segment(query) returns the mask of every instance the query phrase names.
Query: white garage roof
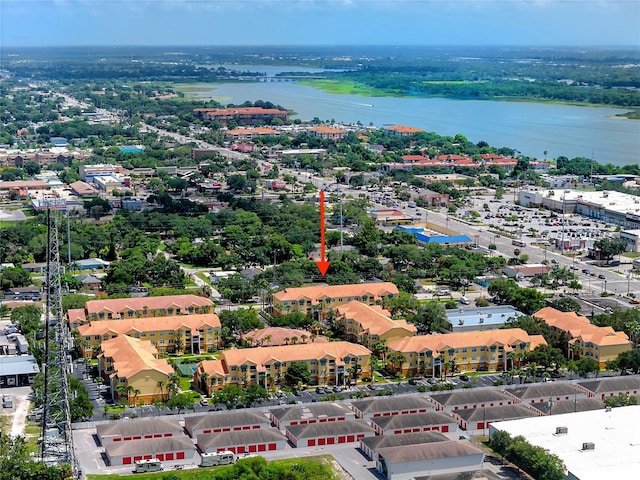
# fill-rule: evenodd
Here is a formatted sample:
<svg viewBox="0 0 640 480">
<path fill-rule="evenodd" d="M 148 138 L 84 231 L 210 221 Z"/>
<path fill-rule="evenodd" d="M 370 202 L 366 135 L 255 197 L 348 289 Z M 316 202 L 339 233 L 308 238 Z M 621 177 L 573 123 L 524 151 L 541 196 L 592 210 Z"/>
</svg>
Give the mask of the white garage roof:
<svg viewBox="0 0 640 480">
<path fill-rule="evenodd" d="M 640 469 L 640 437 L 637 432 L 640 421 L 640 406 L 617 407 L 608 412 L 604 409 L 502 422 L 497 422 L 491 425 L 491 431 L 497 429 L 508 432 L 512 437 L 522 435 L 531 444 L 542 447 L 551 453 L 558 455 L 563 461 L 568 471 L 578 480 L 626 479 L 636 478 Z M 593 450 L 582 450 L 583 443 L 591 442 L 596 446 Z M 556 427 L 567 427 L 568 434 L 556 434 Z"/>
</svg>

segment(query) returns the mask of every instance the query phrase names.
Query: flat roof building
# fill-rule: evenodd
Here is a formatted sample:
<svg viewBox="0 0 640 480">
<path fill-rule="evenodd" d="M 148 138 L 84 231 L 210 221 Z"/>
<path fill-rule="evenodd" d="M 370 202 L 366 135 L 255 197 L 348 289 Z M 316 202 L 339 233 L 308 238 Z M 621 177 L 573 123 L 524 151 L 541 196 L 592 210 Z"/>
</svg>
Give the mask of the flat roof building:
<svg viewBox="0 0 640 480">
<path fill-rule="evenodd" d="M 475 330 L 487 330 L 500 328 L 511 318 L 517 318 L 525 314 L 506 304 L 505 306 L 496 306 L 480 308 L 473 308 L 450 310 L 446 311 L 447 320 L 451 325 L 451 332 L 459 332 Z"/>
<path fill-rule="evenodd" d="M 621 407 L 518 420 L 499 422 L 492 424 L 489 431 L 491 437 L 498 430 L 506 432 L 512 437 L 521 435 L 530 443 L 560 457 L 566 467 L 568 480 L 630 479 L 636 478 L 640 469 L 640 456 L 638 456 L 638 425 L 640 425 L 640 406 Z M 558 427 L 563 427 L 562 433 L 558 433 Z"/>
</svg>

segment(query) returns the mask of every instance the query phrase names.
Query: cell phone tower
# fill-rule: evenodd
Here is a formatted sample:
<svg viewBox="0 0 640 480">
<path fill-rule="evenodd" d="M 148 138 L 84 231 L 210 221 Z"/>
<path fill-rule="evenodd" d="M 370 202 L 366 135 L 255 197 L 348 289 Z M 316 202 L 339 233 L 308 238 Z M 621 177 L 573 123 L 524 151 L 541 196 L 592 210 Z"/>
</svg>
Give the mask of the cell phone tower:
<svg viewBox="0 0 640 480">
<path fill-rule="evenodd" d="M 74 478 L 80 478 L 80 476 L 73 445 L 70 408 L 70 390 L 67 376 L 71 373 L 70 351 L 72 347 L 71 337 L 63 316 L 62 303 L 63 293 L 61 279 L 62 271 L 59 248 L 59 224 L 62 210 L 66 210 L 66 202 L 61 199 L 47 199 L 47 254 L 45 332 L 45 355 L 43 365 L 43 404 L 41 450 L 41 459 L 45 464 L 52 465 L 70 464 Z"/>
</svg>

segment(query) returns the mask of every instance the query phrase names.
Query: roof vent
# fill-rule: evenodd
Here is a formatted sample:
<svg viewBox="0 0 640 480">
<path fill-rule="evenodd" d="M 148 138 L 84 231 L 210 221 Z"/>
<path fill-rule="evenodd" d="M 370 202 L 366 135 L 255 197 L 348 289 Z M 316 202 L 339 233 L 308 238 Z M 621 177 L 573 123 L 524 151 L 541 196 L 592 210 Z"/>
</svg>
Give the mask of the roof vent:
<svg viewBox="0 0 640 480">
<path fill-rule="evenodd" d="M 611 406 L 606 406 L 605 408 L 605 412 L 611 412 L 612 408 Z"/>
<path fill-rule="evenodd" d="M 492 313 L 488 313 L 487 317 L 488 315 L 488 318 L 492 318 L 493 313 L 492 315 Z"/>
<path fill-rule="evenodd" d="M 558 426 L 560 427 L 556 427 L 555 433 L 556 435 L 567 434 L 568 432 L 568 427 L 562 426 Z"/>
<path fill-rule="evenodd" d="M 591 442 L 584 442 L 582 445 L 582 451 L 595 450 L 595 443 Z"/>
<path fill-rule="evenodd" d="M 480 317 L 482 318 L 479 318 L 479 322 L 480 324 L 484 323 L 484 318 Z"/>
</svg>

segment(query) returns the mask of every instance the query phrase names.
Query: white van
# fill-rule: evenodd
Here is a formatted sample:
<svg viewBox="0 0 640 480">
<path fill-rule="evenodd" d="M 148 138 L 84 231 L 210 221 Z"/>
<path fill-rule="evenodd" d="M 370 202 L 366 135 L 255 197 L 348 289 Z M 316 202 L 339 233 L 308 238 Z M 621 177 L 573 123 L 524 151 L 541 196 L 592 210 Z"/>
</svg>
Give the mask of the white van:
<svg viewBox="0 0 640 480">
<path fill-rule="evenodd" d="M 462 296 L 459 301 L 460 301 L 461 304 L 465 305 L 469 305 L 470 303 L 470 302 L 468 298 L 464 296 Z"/>
<path fill-rule="evenodd" d="M 201 457 L 201 461 L 200 466 L 204 467 L 233 464 L 236 460 L 236 457 L 234 453 L 230 451 L 221 451 L 223 452 L 209 453 L 203 453 Z"/>
<path fill-rule="evenodd" d="M 135 468 L 133 472 L 135 473 L 156 472 L 164 470 L 164 467 L 161 462 L 157 459 L 153 458 L 153 459 L 140 460 L 135 463 Z"/>
</svg>

